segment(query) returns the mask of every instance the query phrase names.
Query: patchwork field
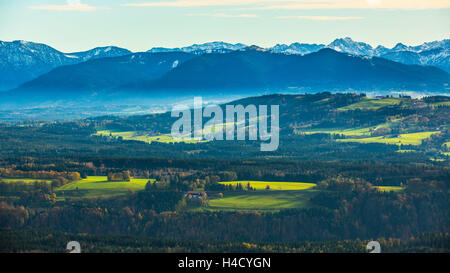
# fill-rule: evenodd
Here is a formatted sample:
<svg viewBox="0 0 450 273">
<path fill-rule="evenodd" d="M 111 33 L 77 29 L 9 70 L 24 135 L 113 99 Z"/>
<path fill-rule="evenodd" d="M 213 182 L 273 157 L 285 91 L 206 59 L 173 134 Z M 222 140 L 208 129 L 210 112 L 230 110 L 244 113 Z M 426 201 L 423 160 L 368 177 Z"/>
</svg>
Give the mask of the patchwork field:
<svg viewBox="0 0 450 273">
<path fill-rule="evenodd" d="M 343 142 L 347 142 L 370 143 L 377 143 L 402 145 L 419 145 L 423 142 L 421 141 L 428 138 L 433 134 L 440 133 L 440 131 L 435 131 L 431 132 L 423 132 L 415 133 L 401 134 L 396 137 L 389 137 L 381 136 L 377 137 L 361 138 L 341 139 L 337 139 L 337 141 Z"/>
<path fill-rule="evenodd" d="M 86 197 L 107 197 L 126 194 L 131 190 L 137 191 L 142 190 L 146 187 L 145 186 L 148 181 L 156 181 L 153 179 L 140 179 L 132 178 L 130 182 L 125 181 L 121 182 L 108 182 L 106 176 L 90 176 L 85 179 L 67 184 L 61 187 L 56 190 L 57 197 L 69 196 Z"/>
</svg>

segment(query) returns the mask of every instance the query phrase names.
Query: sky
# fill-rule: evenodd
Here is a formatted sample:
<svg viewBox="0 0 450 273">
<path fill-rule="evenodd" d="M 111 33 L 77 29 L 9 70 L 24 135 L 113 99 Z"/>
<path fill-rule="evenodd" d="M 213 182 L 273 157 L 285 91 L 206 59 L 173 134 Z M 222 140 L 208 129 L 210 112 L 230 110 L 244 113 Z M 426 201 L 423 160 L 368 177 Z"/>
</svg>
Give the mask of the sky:
<svg viewBox="0 0 450 273">
<path fill-rule="evenodd" d="M 24 40 L 44 43 L 64 52 L 72 52 L 86 50 L 99 46 L 107 46 L 112 45 L 126 48 L 133 51 L 145 51 L 153 47 L 178 47 L 213 41 L 221 41 L 269 47 L 279 43 L 289 44 L 294 42 L 315 43 L 329 43 L 336 38 L 349 37 L 355 40 L 368 43 L 374 46 L 381 45 L 392 47 L 399 42 L 409 45 L 416 45 L 426 42 L 450 38 L 450 0 L 0 0 L 0 41 Z"/>
</svg>

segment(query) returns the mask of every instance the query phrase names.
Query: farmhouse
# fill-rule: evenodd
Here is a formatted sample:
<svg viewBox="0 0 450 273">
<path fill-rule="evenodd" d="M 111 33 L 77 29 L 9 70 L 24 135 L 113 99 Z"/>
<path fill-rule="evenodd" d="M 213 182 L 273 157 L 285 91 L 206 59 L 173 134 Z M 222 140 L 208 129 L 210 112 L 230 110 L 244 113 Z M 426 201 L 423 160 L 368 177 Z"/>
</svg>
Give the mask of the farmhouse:
<svg viewBox="0 0 450 273">
<path fill-rule="evenodd" d="M 193 199 L 197 199 L 206 198 L 207 196 L 206 192 L 204 191 L 189 191 L 185 193 L 185 197 L 191 196 Z"/>
</svg>

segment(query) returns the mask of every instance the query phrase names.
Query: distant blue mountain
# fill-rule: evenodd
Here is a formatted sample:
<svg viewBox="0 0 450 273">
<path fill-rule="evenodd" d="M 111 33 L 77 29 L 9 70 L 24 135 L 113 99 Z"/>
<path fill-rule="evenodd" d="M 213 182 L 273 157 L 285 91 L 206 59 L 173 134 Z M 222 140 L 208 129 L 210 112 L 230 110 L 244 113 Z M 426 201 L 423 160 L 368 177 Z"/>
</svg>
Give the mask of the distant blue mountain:
<svg viewBox="0 0 450 273">
<path fill-rule="evenodd" d="M 165 53 L 134 53 L 123 56 L 106 58 L 94 59 L 78 64 L 58 67 L 47 73 L 42 75 L 35 79 L 23 84 L 19 87 L 9 93 L 35 94 L 46 95 L 52 94 L 56 96 L 69 97 L 79 94 L 87 95 L 102 92 L 120 86 L 131 83 L 152 80 L 159 78 L 169 71 L 188 60 L 195 57 L 195 55 L 182 52 L 167 52 Z"/>
<path fill-rule="evenodd" d="M 116 47 L 99 47 L 85 52 L 63 53 L 51 47 L 44 44 L 22 41 L 4 42 L 0 40 L 0 91 L 13 88 L 25 82 L 33 79 L 59 66 L 75 64 L 93 59 L 126 55 L 132 53 L 128 50 Z"/>
<path fill-rule="evenodd" d="M 256 47 L 250 47 L 245 50 L 241 50 L 226 54 L 206 54 L 190 60 L 170 71 L 158 79 L 152 81 L 133 83 L 123 88 L 129 90 L 145 90 L 149 92 L 157 92 L 161 90 L 173 90 L 177 92 L 208 90 L 222 90 L 230 92 L 244 90 L 292 91 L 313 90 L 326 90 L 331 91 L 354 90 L 366 91 L 381 90 L 393 90 L 436 91 L 447 92 L 447 86 L 450 81 L 450 75 L 438 68 L 425 66 L 407 65 L 376 57 L 356 56 L 326 48 L 308 55 L 289 55 L 276 53 Z"/>
<path fill-rule="evenodd" d="M 22 41 L 4 42 L 0 41 L 0 92 L 14 88 L 45 73 L 59 66 L 76 64 L 90 60 L 109 57 L 116 57 L 131 54 L 129 50 L 112 46 L 95 48 L 84 52 L 64 53 L 44 44 Z M 407 64 L 427 65 L 436 66 L 450 73 L 450 39 L 426 43 L 416 46 L 409 46 L 399 43 L 391 49 L 381 46 L 373 48 L 369 44 L 354 41 L 349 37 L 336 39 L 328 45 L 318 44 L 294 43 L 290 45 L 280 44 L 267 49 L 274 52 L 286 54 L 303 55 L 319 51 L 324 48 L 330 48 L 340 52 L 345 52 L 354 55 L 373 56 L 380 57 Z M 183 52 L 198 55 L 217 53 L 223 54 L 245 49 L 246 45 L 238 43 L 234 44 L 222 42 L 212 42 L 199 44 L 178 48 L 151 48 L 148 53 L 167 52 Z"/>
<path fill-rule="evenodd" d="M 441 41 L 435 41 L 416 46 L 407 46 L 401 43 L 399 43 L 391 49 L 381 46 L 374 48 L 369 44 L 355 41 L 348 37 L 336 39 L 328 45 L 318 44 L 304 44 L 294 43 L 290 45 L 280 44 L 268 49 L 275 52 L 282 53 L 303 55 L 318 51 L 323 48 L 330 48 L 340 52 L 349 53 L 353 55 L 370 56 L 380 57 L 406 64 L 427 65 L 436 66 L 450 73 L 450 39 L 446 39 Z"/>
<path fill-rule="evenodd" d="M 190 46 L 179 48 L 170 48 L 156 47 L 146 51 L 150 53 L 167 52 L 184 52 L 199 55 L 211 53 L 228 53 L 232 51 L 240 50 L 248 46 L 240 43 L 236 44 L 232 44 L 223 42 L 208 42 L 210 43 L 199 44 L 195 44 Z"/>
</svg>

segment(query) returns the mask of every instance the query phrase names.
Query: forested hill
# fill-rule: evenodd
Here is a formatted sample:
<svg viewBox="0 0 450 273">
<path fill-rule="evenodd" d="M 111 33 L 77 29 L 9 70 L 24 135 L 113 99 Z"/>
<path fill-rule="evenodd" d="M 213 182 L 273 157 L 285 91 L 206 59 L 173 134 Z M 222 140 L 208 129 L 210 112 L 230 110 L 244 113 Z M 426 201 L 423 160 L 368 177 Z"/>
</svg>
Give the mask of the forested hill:
<svg viewBox="0 0 450 273">
<path fill-rule="evenodd" d="M 286 95 L 278 94 L 246 98 L 221 105 L 222 109 L 225 110 L 225 105 L 269 105 L 279 105 L 280 113 L 280 126 L 281 134 L 293 134 L 299 131 L 330 128 L 367 128 L 382 125 L 380 129 L 389 129 L 393 132 L 407 132 L 433 130 L 439 127 L 446 129 L 450 122 L 450 97 L 440 96 L 426 97 L 422 99 L 413 99 L 409 97 L 386 97 L 370 98 L 365 95 L 349 94 L 332 94 L 324 91 L 324 93 L 297 95 Z M 86 120 L 95 122 L 105 129 L 127 131 L 147 131 L 155 134 L 170 133 L 171 127 L 176 118 L 172 118 L 169 113 L 148 115 L 124 117 L 100 117 Z M 204 122 L 209 119 L 204 118 Z"/>
</svg>

